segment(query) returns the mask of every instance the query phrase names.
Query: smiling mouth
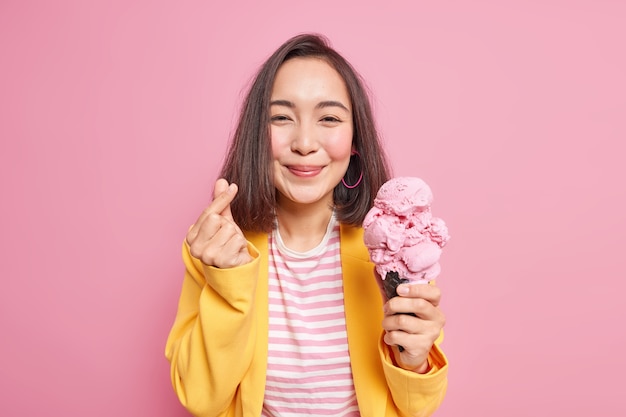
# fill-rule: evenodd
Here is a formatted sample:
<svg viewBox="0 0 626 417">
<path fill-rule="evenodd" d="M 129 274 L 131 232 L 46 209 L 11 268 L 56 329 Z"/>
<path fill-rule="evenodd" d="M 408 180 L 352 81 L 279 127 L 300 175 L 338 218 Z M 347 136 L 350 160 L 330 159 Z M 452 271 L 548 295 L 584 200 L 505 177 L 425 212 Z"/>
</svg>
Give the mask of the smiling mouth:
<svg viewBox="0 0 626 417">
<path fill-rule="evenodd" d="M 312 177 L 318 175 L 322 171 L 323 167 L 317 166 L 286 166 L 290 173 L 296 176 L 301 177 Z"/>
</svg>

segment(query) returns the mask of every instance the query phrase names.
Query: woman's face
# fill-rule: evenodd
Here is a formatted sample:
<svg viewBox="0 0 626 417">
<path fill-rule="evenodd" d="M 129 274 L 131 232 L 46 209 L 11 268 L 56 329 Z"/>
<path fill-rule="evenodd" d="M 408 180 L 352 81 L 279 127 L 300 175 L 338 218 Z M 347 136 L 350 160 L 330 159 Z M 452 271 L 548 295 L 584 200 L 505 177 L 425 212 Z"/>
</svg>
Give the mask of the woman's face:
<svg viewBox="0 0 626 417">
<path fill-rule="evenodd" d="M 294 58 L 285 62 L 279 69 L 272 89 L 270 110 L 271 122 L 271 141 L 273 160 L 275 185 L 278 192 L 278 205 L 290 202 L 298 204 L 312 204 L 321 202 L 331 206 L 333 189 L 341 180 L 348 168 L 352 146 L 353 124 L 350 98 L 344 82 L 339 73 L 323 60 L 314 58 Z"/>
</svg>

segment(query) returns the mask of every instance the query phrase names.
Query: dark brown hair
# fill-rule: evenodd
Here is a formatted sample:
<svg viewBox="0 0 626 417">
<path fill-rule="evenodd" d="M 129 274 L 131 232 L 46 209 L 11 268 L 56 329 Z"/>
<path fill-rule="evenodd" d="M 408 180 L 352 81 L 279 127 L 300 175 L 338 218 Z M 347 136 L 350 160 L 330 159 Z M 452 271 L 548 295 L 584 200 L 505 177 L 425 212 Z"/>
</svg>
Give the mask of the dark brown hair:
<svg viewBox="0 0 626 417">
<path fill-rule="evenodd" d="M 363 180 L 356 188 L 348 189 L 341 182 L 334 188 L 333 197 L 337 219 L 343 223 L 360 226 L 380 187 L 389 177 L 390 173 L 374 121 L 369 97 L 361 77 L 347 61 L 331 47 L 327 39 L 318 34 L 303 34 L 291 38 L 276 50 L 260 68 L 243 103 L 237 127 L 229 147 L 220 176 L 237 184 L 240 190 L 231 205 L 232 216 L 242 230 L 270 232 L 273 227 L 276 192 L 273 180 L 270 129 L 270 97 L 277 71 L 285 61 L 298 57 L 310 57 L 323 59 L 338 72 L 345 82 L 351 101 L 353 116 L 353 148 L 361 155 L 352 157 L 344 179 L 349 184 L 355 184 L 363 171 Z"/>
</svg>

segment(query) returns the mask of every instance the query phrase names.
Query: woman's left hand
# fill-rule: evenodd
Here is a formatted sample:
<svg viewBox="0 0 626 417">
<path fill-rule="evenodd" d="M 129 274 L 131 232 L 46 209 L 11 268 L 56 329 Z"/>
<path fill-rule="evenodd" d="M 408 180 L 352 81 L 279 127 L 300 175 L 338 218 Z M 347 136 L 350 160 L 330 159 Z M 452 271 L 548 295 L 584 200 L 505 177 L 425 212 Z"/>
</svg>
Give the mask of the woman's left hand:
<svg viewBox="0 0 626 417">
<path fill-rule="evenodd" d="M 384 338 L 385 343 L 392 347 L 393 354 L 397 365 L 404 369 L 422 373 L 428 372 L 429 368 L 427 358 L 434 342 L 438 338 L 445 323 L 445 316 L 438 307 L 441 297 L 441 292 L 439 288 L 433 285 L 423 284 L 401 284 L 397 289 L 398 296 L 388 300 L 384 306 L 384 312 L 385 316 L 382 323 L 383 328 L 386 332 Z M 398 346 L 403 346 L 402 352 Z"/>
</svg>

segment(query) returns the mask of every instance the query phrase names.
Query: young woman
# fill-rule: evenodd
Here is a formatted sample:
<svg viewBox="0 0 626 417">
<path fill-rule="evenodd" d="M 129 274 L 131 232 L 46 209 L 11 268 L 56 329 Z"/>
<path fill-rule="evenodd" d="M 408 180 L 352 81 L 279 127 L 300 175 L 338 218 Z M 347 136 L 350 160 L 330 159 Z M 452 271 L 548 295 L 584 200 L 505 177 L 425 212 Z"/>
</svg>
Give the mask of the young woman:
<svg viewBox="0 0 626 417">
<path fill-rule="evenodd" d="M 320 36 L 304 34 L 288 40 L 261 66 L 243 105 L 239 122 L 214 191 L 214 198 L 188 232 L 182 251 L 186 269 L 177 315 L 166 345 L 173 386 L 182 404 L 195 416 L 426 416 L 432 414 L 444 397 L 447 384 L 447 361 L 438 346 L 445 319 L 438 306 L 441 291 L 434 285 L 401 285 L 398 296 L 384 303 L 368 252 L 363 243 L 361 224 L 379 188 L 390 176 L 375 126 L 369 100 L 360 78 L 351 65 Z"/>
</svg>

